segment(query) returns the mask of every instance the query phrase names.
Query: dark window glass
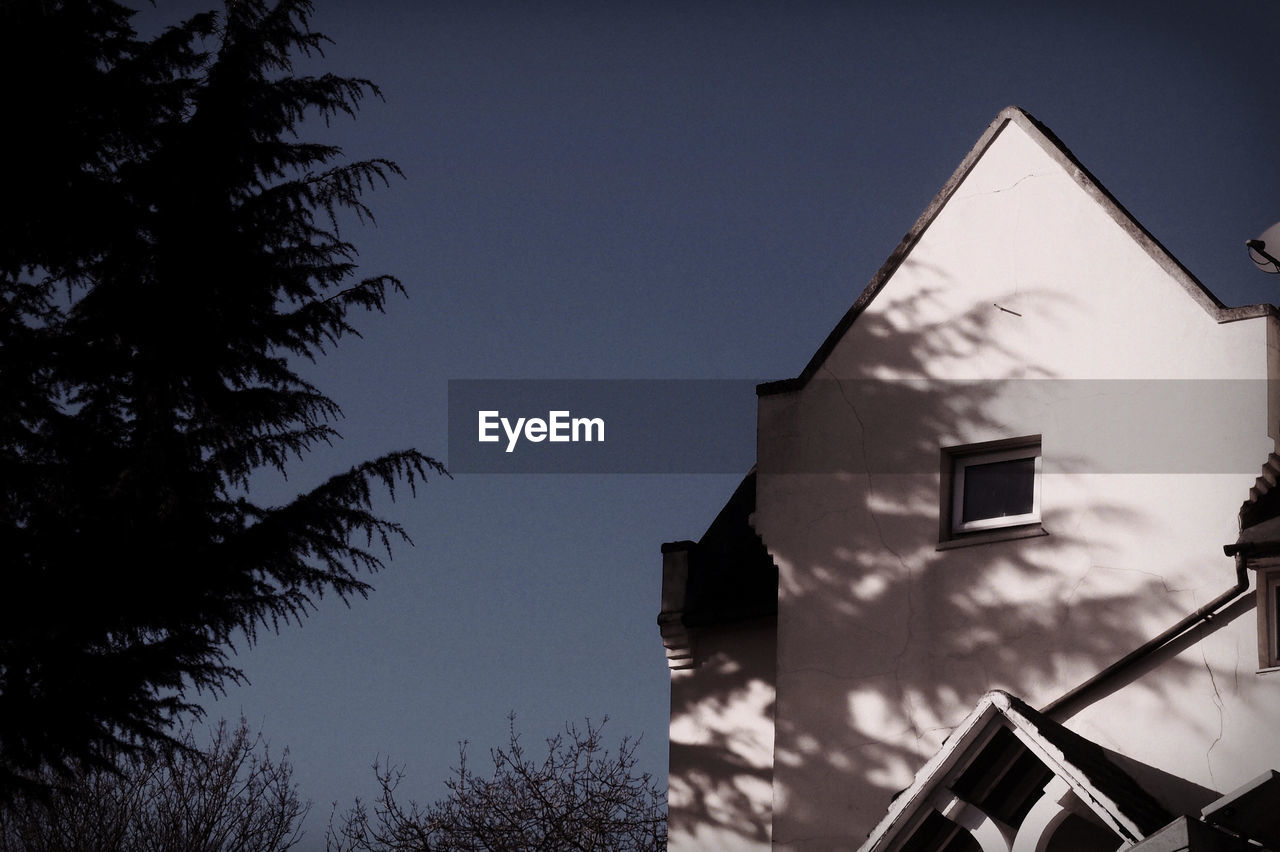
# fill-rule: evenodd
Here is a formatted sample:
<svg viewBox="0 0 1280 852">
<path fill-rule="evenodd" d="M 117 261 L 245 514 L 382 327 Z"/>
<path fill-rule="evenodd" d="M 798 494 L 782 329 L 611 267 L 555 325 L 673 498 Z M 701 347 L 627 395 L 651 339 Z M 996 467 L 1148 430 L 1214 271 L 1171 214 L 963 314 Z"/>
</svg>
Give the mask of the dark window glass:
<svg viewBox="0 0 1280 852">
<path fill-rule="evenodd" d="M 964 469 L 964 489 L 962 511 L 962 523 L 978 520 L 1027 514 L 1034 510 L 1035 457 L 968 465 Z"/>
<path fill-rule="evenodd" d="M 1274 594 L 1273 609 L 1271 614 L 1272 624 L 1272 634 L 1270 638 L 1271 647 L 1269 650 L 1272 656 L 1272 664 L 1275 664 L 1280 657 L 1280 583 L 1276 583 L 1274 587 Z"/>
</svg>

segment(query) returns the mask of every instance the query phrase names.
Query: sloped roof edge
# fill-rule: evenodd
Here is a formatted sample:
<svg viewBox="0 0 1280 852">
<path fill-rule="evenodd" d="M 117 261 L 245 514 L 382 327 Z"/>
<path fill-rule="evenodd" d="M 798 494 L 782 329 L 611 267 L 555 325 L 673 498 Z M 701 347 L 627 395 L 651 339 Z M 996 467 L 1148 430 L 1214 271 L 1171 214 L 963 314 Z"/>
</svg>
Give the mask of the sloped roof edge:
<svg viewBox="0 0 1280 852">
<path fill-rule="evenodd" d="M 1269 303 L 1228 308 L 1168 251 L 1097 179 L 1045 125 L 1017 106 L 1009 106 L 1002 110 L 986 130 L 825 340 L 799 375 L 793 378 L 766 382 L 757 386 L 758 396 L 799 390 L 809 381 L 856 319 L 885 286 L 961 184 L 1004 129 L 1011 123 L 1018 125 L 1070 174 L 1079 185 L 1214 319 L 1220 323 L 1270 315 L 1280 317 L 1280 311 Z"/>
<path fill-rule="evenodd" d="M 964 756 L 964 748 L 997 712 L 992 700 L 993 692 L 984 695 L 975 708 L 952 732 L 941 747 L 916 774 L 913 783 L 894 798 L 886 814 L 870 833 L 866 842 L 859 848 L 858 852 L 871 852 L 883 848 L 882 843 L 895 835 L 906 819 L 920 808 L 929 806 L 928 796 L 932 793 L 934 779 L 943 778 Z"/>
<path fill-rule="evenodd" d="M 777 617 L 778 568 L 773 558 L 750 523 L 750 516 L 755 511 L 756 489 L 756 470 L 753 466 L 697 543 L 690 541 L 663 543 L 663 553 L 682 551 L 687 553 L 687 572 L 682 589 L 671 597 L 681 602 L 668 611 L 667 592 L 664 586 L 664 610 L 659 616 L 660 624 L 666 616 L 678 615 L 681 624 L 691 628 L 754 621 Z"/>
<path fill-rule="evenodd" d="M 984 695 L 975 708 L 953 731 L 939 750 L 917 773 L 912 784 L 894 800 L 885 816 L 869 835 L 859 852 L 874 852 L 886 848 L 911 821 L 912 815 L 922 808 L 929 808 L 937 786 L 962 762 L 972 757 L 974 748 L 997 717 L 1002 717 L 1016 735 L 1047 767 L 1068 784 L 1080 800 L 1084 802 L 1121 837 L 1133 842 L 1141 839 L 1171 818 L 1161 806 L 1119 768 L 1112 765 L 1105 766 L 1107 778 L 1100 777 L 1097 765 L 1091 771 L 1073 757 L 1073 752 L 1080 751 L 1077 741 L 1087 747 L 1093 744 L 1040 715 L 1014 696 L 999 690 L 994 690 Z"/>
</svg>

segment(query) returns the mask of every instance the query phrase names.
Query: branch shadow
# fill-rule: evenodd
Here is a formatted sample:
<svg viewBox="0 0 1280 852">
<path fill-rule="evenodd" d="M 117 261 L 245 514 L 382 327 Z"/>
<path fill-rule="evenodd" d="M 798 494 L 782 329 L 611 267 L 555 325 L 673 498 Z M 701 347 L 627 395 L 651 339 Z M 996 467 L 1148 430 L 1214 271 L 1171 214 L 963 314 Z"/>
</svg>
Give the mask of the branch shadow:
<svg viewBox="0 0 1280 852">
<path fill-rule="evenodd" d="M 1034 359 L 1035 332 L 1015 327 L 1021 315 L 1002 304 L 1033 306 L 1038 321 L 1078 323 L 1084 309 L 1059 292 L 1021 292 L 965 305 L 940 270 L 919 268 L 933 284 L 898 298 L 882 292 L 876 311 L 863 313 L 804 386 L 761 395 L 753 525 L 778 571 L 777 619 L 694 630 L 695 668 L 672 674 L 672 845 L 749 847 L 756 844 L 819 849 L 857 847 L 911 778 L 987 691 L 1000 688 L 1042 707 L 1170 625 L 1231 581 L 1231 566 L 1219 555 L 1198 585 L 1181 582 L 1210 552 L 1189 553 L 1185 565 L 1151 566 L 1138 559 L 1144 540 L 1180 535 L 1161 511 L 1169 477 L 1097 473 L 1089 434 L 1065 434 L 1088 417 L 1058 418 L 1074 401 L 1067 369 L 1050 359 Z M 1043 510 L 1039 534 L 979 543 L 948 540 L 941 448 L 1026 435 L 1044 436 Z M 1144 677 L 1125 686 L 1167 701 L 1192 679 L 1205 677 L 1207 664 L 1167 654 L 1156 679 Z M 1203 721 L 1169 702 L 1168 712 L 1186 729 L 1213 738 Z M 742 744 L 764 736 L 773 733 L 768 759 Z"/>
</svg>

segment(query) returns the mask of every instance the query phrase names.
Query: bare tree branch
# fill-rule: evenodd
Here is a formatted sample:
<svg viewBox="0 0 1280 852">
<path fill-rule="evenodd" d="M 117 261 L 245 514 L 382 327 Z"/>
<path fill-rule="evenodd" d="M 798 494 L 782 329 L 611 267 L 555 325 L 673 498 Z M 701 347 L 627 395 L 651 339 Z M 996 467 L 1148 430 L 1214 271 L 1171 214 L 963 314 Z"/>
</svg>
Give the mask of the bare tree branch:
<svg viewBox="0 0 1280 852">
<path fill-rule="evenodd" d="M 402 776 L 402 770 L 380 761 L 373 766 L 381 789 L 371 808 L 357 798 L 353 807 L 340 817 L 334 809 L 325 838 L 328 852 L 472 852 L 507 850 L 615 850 L 626 852 L 654 852 L 666 848 L 666 803 L 650 774 L 636 771 L 638 740 L 624 737 L 613 754 L 604 747 L 602 734 L 607 718 L 598 725 L 586 720 L 584 730 L 568 723 L 563 732 L 546 739 L 546 757 L 539 762 L 527 757 L 511 715 L 507 747 L 491 749 L 492 777 L 480 778 L 469 769 L 466 742 L 460 745 L 458 765 L 446 783 L 449 794 L 424 809 L 411 800 L 406 807 L 395 797 Z"/>
<path fill-rule="evenodd" d="M 210 745 L 201 751 L 190 728 L 179 738 L 184 748 L 167 756 L 149 755 L 123 760 L 117 768 L 93 770 L 68 780 L 50 777 L 46 795 L 16 798 L 0 808 L 0 852 L 64 852 L 70 850 L 149 852 L 241 852 L 284 852 L 300 843 L 302 823 L 311 806 L 298 798 L 287 750 L 275 761 L 261 735 L 252 735 L 243 717 L 234 728 L 222 720 L 213 732 Z"/>
</svg>

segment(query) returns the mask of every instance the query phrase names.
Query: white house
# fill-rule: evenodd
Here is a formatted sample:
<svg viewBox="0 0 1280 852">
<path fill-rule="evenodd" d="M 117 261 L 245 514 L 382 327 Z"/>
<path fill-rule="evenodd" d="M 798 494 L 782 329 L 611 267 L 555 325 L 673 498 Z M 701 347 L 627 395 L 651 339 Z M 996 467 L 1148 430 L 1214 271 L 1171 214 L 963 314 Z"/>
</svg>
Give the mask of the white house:
<svg viewBox="0 0 1280 852">
<path fill-rule="evenodd" d="M 1233 849 L 1280 845 L 1280 732 L 1280 489 L 1274 490 L 1280 402 L 1280 320 L 1272 306 L 1227 309 L 1149 235 L 1044 126 L 1011 107 L 997 117 L 798 377 L 758 387 L 758 463 L 701 540 L 664 544 L 661 631 L 671 669 L 670 840 L 672 849 L 949 850 Z"/>
</svg>

